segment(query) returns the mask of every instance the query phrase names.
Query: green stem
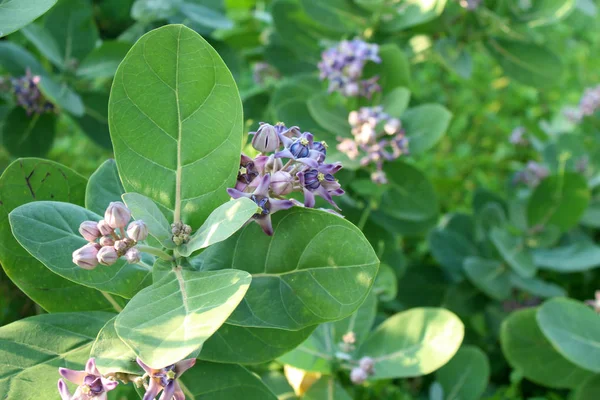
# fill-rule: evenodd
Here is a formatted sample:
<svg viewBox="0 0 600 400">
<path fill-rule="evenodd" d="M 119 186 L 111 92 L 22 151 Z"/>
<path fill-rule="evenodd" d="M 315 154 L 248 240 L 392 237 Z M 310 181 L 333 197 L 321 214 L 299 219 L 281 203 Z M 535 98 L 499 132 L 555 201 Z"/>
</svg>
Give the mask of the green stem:
<svg viewBox="0 0 600 400">
<path fill-rule="evenodd" d="M 112 296 L 112 295 L 103 291 L 101 291 L 101 293 L 108 301 L 113 307 L 117 312 L 121 312 L 123 309 L 116 301 Z"/>
<path fill-rule="evenodd" d="M 357 225 L 358 228 L 362 231 L 373 209 L 372 202 L 369 202 L 365 207 L 362 213 L 359 221 Z"/>
<path fill-rule="evenodd" d="M 136 246 L 140 252 L 144 252 L 158 257 L 164 260 L 171 261 L 175 258 L 163 251 L 153 247 L 149 246 L 142 245 L 138 245 Z"/>
</svg>

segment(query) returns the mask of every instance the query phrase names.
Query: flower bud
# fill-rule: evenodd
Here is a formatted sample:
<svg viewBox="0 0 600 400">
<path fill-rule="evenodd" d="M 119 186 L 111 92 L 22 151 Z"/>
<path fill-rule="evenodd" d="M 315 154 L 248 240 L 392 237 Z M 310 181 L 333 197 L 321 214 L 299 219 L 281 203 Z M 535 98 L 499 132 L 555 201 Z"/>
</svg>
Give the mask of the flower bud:
<svg viewBox="0 0 600 400">
<path fill-rule="evenodd" d="M 84 246 L 80 248 L 73 252 L 72 258 L 73 262 L 80 267 L 88 270 L 92 270 L 97 266 L 98 262 L 97 257 L 98 251 L 100 246 L 95 243 L 89 243 Z"/>
<path fill-rule="evenodd" d="M 277 171 L 283 168 L 283 164 L 280 158 L 276 158 L 272 155 L 270 156 L 269 156 L 265 163 L 264 168 L 264 172 L 270 172 Z"/>
<path fill-rule="evenodd" d="M 396 133 L 400 129 L 401 125 L 400 120 L 396 118 L 391 118 L 385 123 L 384 128 L 385 132 L 389 135 L 392 135 Z"/>
<path fill-rule="evenodd" d="M 355 384 L 361 384 L 365 382 L 368 377 L 368 374 L 363 369 L 359 368 L 353 368 L 350 374 L 350 380 Z"/>
<path fill-rule="evenodd" d="M 98 226 L 97 222 L 93 221 L 85 221 L 80 224 L 79 231 L 82 237 L 83 237 L 90 242 L 93 242 L 101 236 Z"/>
<path fill-rule="evenodd" d="M 112 235 L 114 231 L 115 230 L 111 227 L 109 225 L 105 220 L 100 220 L 97 224 L 97 226 L 99 230 L 102 235 Z"/>
<path fill-rule="evenodd" d="M 289 172 L 283 171 L 277 171 L 272 175 L 271 180 L 271 189 L 274 194 L 280 196 L 288 194 L 293 191 L 293 178 Z"/>
<path fill-rule="evenodd" d="M 252 142 L 252 146 L 257 150 L 261 152 L 273 152 L 280 148 L 280 140 L 276 130 L 273 126 L 267 123 L 262 123 L 259 128 L 257 132 L 255 132 Z"/>
<path fill-rule="evenodd" d="M 360 359 L 359 364 L 360 368 L 366 372 L 367 374 L 371 375 L 374 373 L 375 361 L 370 357 L 364 357 Z"/>
<path fill-rule="evenodd" d="M 140 253 L 138 249 L 134 247 L 130 249 L 126 252 L 125 257 L 126 259 L 129 264 L 136 264 L 140 262 Z"/>
<path fill-rule="evenodd" d="M 119 257 L 115 248 L 108 246 L 107 247 L 103 247 L 98 251 L 97 255 L 97 259 L 100 264 L 104 265 L 109 266 L 113 264 L 117 261 Z"/>
<path fill-rule="evenodd" d="M 148 235 L 148 229 L 146 224 L 142 220 L 138 220 L 130 223 L 127 229 L 127 236 L 131 239 L 137 242 L 142 241 L 146 239 Z"/>
<path fill-rule="evenodd" d="M 125 240 L 119 240 L 114 243 L 114 249 L 115 249 L 117 253 L 124 254 L 127 250 L 129 246 Z"/>
<path fill-rule="evenodd" d="M 127 224 L 131 218 L 131 213 L 129 209 L 121 202 L 111 202 L 106 210 L 104 218 L 107 223 L 111 227 L 115 229 L 120 228 L 124 228 Z"/>
<path fill-rule="evenodd" d="M 115 242 L 114 238 L 111 236 L 107 236 L 109 235 L 101 237 L 99 242 L 102 247 L 109 246 L 114 246 Z"/>
</svg>

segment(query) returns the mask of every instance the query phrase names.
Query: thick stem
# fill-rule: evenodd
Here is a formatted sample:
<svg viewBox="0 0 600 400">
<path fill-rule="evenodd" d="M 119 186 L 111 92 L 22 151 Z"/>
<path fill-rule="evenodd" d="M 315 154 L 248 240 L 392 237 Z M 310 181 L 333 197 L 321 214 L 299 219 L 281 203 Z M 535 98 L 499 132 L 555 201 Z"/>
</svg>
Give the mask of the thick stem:
<svg viewBox="0 0 600 400">
<path fill-rule="evenodd" d="M 116 301 L 112 296 L 112 295 L 103 291 L 101 291 L 101 293 L 108 301 L 113 307 L 117 312 L 121 312 L 123 309 Z"/>
<path fill-rule="evenodd" d="M 166 260 L 170 261 L 174 260 L 174 257 L 159 249 L 150 246 L 140 245 L 135 246 L 137 247 L 140 252 L 144 252 L 158 257 L 164 260 Z"/>
</svg>

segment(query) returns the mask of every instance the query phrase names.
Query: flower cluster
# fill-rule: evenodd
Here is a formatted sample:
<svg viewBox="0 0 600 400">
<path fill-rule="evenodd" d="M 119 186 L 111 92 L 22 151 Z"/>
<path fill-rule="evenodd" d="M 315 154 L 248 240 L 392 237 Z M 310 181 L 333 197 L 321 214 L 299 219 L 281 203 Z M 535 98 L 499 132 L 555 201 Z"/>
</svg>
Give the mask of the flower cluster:
<svg viewBox="0 0 600 400">
<path fill-rule="evenodd" d="M 525 137 L 526 133 L 525 127 L 519 126 L 512 130 L 509 140 L 511 144 L 518 146 L 527 146 L 529 143 L 528 139 Z"/>
<path fill-rule="evenodd" d="M 228 189 L 229 195 L 235 199 L 246 196 L 257 204 L 257 212 L 252 219 L 259 224 L 267 235 L 273 235 L 271 214 L 294 206 L 303 206 L 297 201 L 283 198 L 292 192 L 304 192 L 304 207 L 315 207 L 315 195 L 322 197 L 339 210 L 331 196 L 340 196 L 344 194 L 334 174 L 342 168 L 341 163 L 325 164 L 327 146 L 326 142 L 315 142 L 312 133 L 302 132 L 295 126 L 288 129 L 282 122 L 274 126 L 267 123 L 260 123 L 258 131 L 249 133 L 253 135 L 252 146 L 262 153 L 253 159 L 242 153 L 236 187 Z M 284 166 L 282 159 L 287 160 Z"/>
<path fill-rule="evenodd" d="M 478 8 L 482 2 L 482 0 L 459 0 L 459 2 L 460 6 L 470 11 L 472 11 Z"/>
<path fill-rule="evenodd" d="M 584 117 L 590 116 L 600 109 L 600 85 L 594 86 L 596 87 L 587 88 L 581 98 L 578 106 L 573 108 L 568 108 L 565 112 L 566 117 L 575 123 L 580 123 Z"/>
<path fill-rule="evenodd" d="M 177 380 L 182 374 L 190 368 L 195 365 L 196 359 L 188 359 L 180 361 L 172 365 L 159 369 L 152 368 L 146 365 L 141 359 L 137 358 L 137 363 L 142 367 L 149 378 L 149 382 L 143 400 L 153 400 L 160 392 L 165 390 L 159 400 L 185 400 L 185 396 Z"/>
<path fill-rule="evenodd" d="M 355 384 L 360 384 L 364 383 L 367 379 L 375 373 L 375 362 L 372 358 L 368 357 L 364 357 L 359 360 L 359 365 L 351 370 L 350 376 L 350 380 Z"/>
<path fill-rule="evenodd" d="M 98 222 L 92 221 L 83 221 L 79 228 L 79 232 L 89 243 L 73 252 L 73 262 L 82 268 L 90 270 L 95 268 L 98 264 L 109 266 L 115 263 L 120 257 L 124 256 L 129 264 L 140 263 L 140 251 L 134 247 L 137 243 L 146 239 L 148 235 L 148 229 L 145 223 L 141 220 L 130 222 L 131 212 L 122 202 L 111 202 L 105 212 L 104 219 Z"/>
<path fill-rule="evenodd" d="M 345 40 L 330 48 L 322 53 L 322 60 L 318 65 L 320 72 L 320 78 L 328 80 L 330 93 L 336 91 L 347 97 L 355 97 L 359 95 L 370 98 L 374 92 L 379 91 L 381 87 L 377 84 L 378 76 L 365 80 L 361 80 L 364 66 L 369 60 L 380 64 L 379 49 L 378 44 L 370 44 L 358 39 L 350 41 Z"/>
<path fill-rule="evenodd" d="M 191 226 L 188 225 L 181 222 L 178 222 L 171 224 L 172 237 L 172 241 L 178 246 L 189 241 L 192 230 Z"/>
<path fill-rule="evenodd" d="M 377 170 L 370 176 L 375 183 L 387 183 L 386 175 L 382 169 L 384 161 L 392 161 L 403 155 L 408 154 L 408 139 L 405 135 L 405 130 L 401 128 L 401 121 L 386 114 L 381 106 L 363 107 L 358 111 L 352 111 L 349 115 L 349 122 L 352 128 L 353 139 L 338 137 L 337 149 L 345 154 L 351 159 L 356 159 L 361 156 L 360 162 L 362 166 L 375 164 Z"/>
<path fill-rule="evenodd" d="M 28 68 L 25 75 L 19 78 L 10 78 L 10 81 L 17 105 L 25 109 L 28 115 L 37 114 L 42 114 L 48 112 L 52 112 L 54 109 L 54 105 L 45 99 L 39 88 L 39 84 L 41 81 L 41 77 L 36 75 L 32 75 Z"/>
<path fill-rule="evenodd" d="M 532 188 L 537 187 L 543 179 L 549 176 L 550 170 L 549 172 L 548 168 L 534 161 L 529 161 L 524 169 L 516 173 L 513 179 L 513 184 L 524 184 Z"/>
<path fill-rule="evenodd" d="M 94 358 L 90 358 L 87 363 L 84 371 L 77 371 L 64 368 L 59 368 L 59 372 L 62 377 L 78 385 L 78 387 L 72 396 L 63 378 L 58 380 L 58 390 L 62 400 L 107 400 L 107 392 L 116 388 L 118 384 L 116 380 L 102 376 L 96 366 Z"/>
</svg>

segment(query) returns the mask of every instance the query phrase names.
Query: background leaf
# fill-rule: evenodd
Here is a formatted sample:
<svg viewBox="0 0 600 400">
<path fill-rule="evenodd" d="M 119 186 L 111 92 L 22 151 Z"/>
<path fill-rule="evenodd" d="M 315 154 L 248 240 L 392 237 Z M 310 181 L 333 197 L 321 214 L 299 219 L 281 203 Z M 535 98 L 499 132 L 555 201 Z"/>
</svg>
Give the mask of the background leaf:
<svg viewBox="0 0 600 400">
<path fill-rule="evenodd" d="M 446 0 L 407 0 L 400 6 L 390 6 L 382 16 L 382 30 L 389 32 L 394 32 L 425 23 L 437 18 L 443 11 L 446 4 Z"/>
<path fill-rule="evenodd" d="M 0 32 L 0 38 L 14 32 L 27 25 L 42 15 L 55 5 L 57 0 L 6 0 L 0 4 L 0 25 L 2 29 Z"/>
<path fill-rule="evenodd" d="M 53 113 L 49 113 L 28 115 L 24 108 L 17 106 L 8 114 L 2 126 L 2 141 L 7 150 L 13 155 L 26 157 L 46 155 L 52 146 L 54 141 L 56 126 L 56 117 Z"/>
<path fill-rule="evenodd" d="M 409 153 L 416 155 L 421 154 L 429 150 L 438 143 L 445 134 L 450 124 L 452 117 L 452 113 L 442 106 L 438 104 L 424 104 L 408 110 L 401 116 L 402 125 L 405 130 L 407 138 L 409 139 Z"/>
<path fill-rule="evenodd" d="M 533 277 L 535 274 L 537 269 L 533 261 L 533 257 L 523 242 L 522 238 L 514 236 L 506 230 L 497 228 L 493 228 L 491 234 L 491 239 L 503 258 L 512 268 L 515 272 L 524 277 Z"/>
<path fill-rule="evenodd" d="M 100 331 L 90 351 L 90 357 L 95 358 L 96 365 L 100 372 L 105 375 L 119 372 L 132 374 L 136 375 L 140 374 L 140 367 L 137 363 L 135 353 L 118 337 L 115 327 L 116 316 L 108 321 Z"/>
<path fill-rule="evenodd" d="M 327 29 L 342 33 L 356 33 L 363 30 L 367 27 L 367 16 L 365 11 L 353 4 L 352 0 L 331 0 L 323 2 L 317 2 L 309 0 L 299 0 L 306 14 L 314 21 Z"/>
<path fill-rule="evenodd" d="M 173 248 L 174 244 L 172 240 L 172 232 L 171 227 L 167 219 L 155 203 L 151 199 L 136 193 L 127 193 L 122 196 L 123 200 L 132 213 L 132 216 L 137 220 L 143 220 L 146 224 L 150 234 L 154 237 L 164 246 L 168 248 Z"/>
<path fill-rule="evenodd" d="M 86 79 L 107 78 L 111 78 L 114 76 L 119 64 L 124 58 L 131 47 L 129 43 L 114 41 L 105 41 L 99 46 L 92 50 L 85 58 L 78 67 L 76 72 L 78 76 Z"/>
<path fill-rule="evenodd" d="M 476 400 L 480 399 L 486 388 L 490 377 L 490 364 L 487 355 L 481 350 L 474 346 L 465 346 L 460 348 L 453 358 L 445 365 L 436 372 L 436 379 L 441 385 L 444 391 L 444 400 Z"/>
<path fill-rule="evenodd" d="M 501 301 L 507 299 L 511 294 L 511 276 L 509 272 L 503 264 L 496 260 L 488 260 L 477 257 L 469 257 L 464 260 L 463 265 L 464 271 L 471 282 L 482 291 L 492 298 Z"/>
<path fill-rule="evenodd" d="M 94 142 L 100 146 L 108 149 L 112 149 L 112 145 L 108 127 L 108 93 L 100 92 L 82 92 L 81 97 L 84 104 L 84 114 L 76 118 L 78 124 L 86 135 L 91 138 Z"/>
<path fill-rule="evenodd" d="M 99 215 L 103 216 L 110 202 L 121 201 L 121 196 L 124 192 L 118 173 L 115 160 L 109 159 L 104 162 L 91 176 L 87 185 L 85 195 L 85 207 L 89 210 Z"/>
</svg>

